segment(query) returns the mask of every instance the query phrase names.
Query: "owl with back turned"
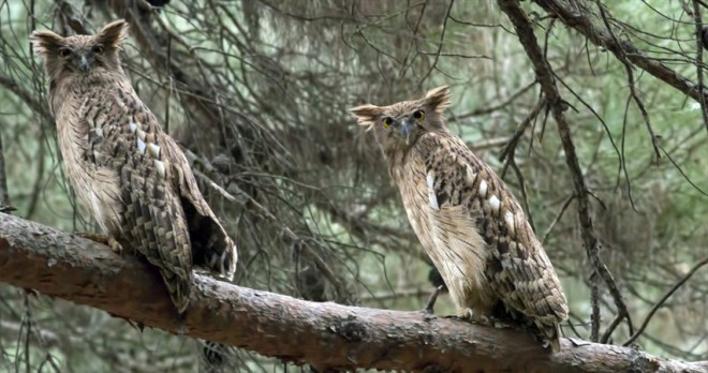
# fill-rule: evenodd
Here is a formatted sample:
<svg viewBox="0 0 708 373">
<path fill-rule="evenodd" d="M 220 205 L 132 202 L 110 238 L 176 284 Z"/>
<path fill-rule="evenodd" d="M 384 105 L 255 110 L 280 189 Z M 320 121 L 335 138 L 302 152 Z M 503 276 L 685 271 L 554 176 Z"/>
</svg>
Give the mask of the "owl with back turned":
<svg viewBox="0 0 708 373">
<path fill-rule="evenodd" d="M 400 193 L 408 219 L 428 256 L 440 273 L 461 316 L 468 316 L 478 320 L 496 320 L 526 327 L 554 351 L 560 350 L 559 324 L 567 318 L 568 312 L 567 302 L 554 269 L 518 202 L 504 183 L 491 168 L 473 153 L 462 140 L 448 131 L 442 114 L 450 99 L 448 87 L 440 87 L 430 91 L 420 99 L 405 101 L 386 106 L 364 105 L 351 109 L 359 124 L 372 130 L 388 164 L 389 172 Z"/>
<path fill-rule="evenodd" d="M 237 263 L 236 246 L 201 194 L 186 157 L 173 139 L 162 130 L 156 118 L 137 95 L 121 66 L 119 52 L 128 27 L 125 21 L 119 20 L 107 25 L 94 35 L 78 35 L 63 37 L 50 31 L 34 32 L 31 36 L 35 52 L 42 58 L 49 81 L 49 107 L 56 121 L 58 141 L 66 175 L 80 204 L 87 209 L 109 239 L 112 247 L 136 250 L 159 269 L 170 296 L 178 312 L 183 313 L 188 306 L 193 285 L 193 266 L 203 267 L 224 278 L 232 279 Z"/>
</svg>

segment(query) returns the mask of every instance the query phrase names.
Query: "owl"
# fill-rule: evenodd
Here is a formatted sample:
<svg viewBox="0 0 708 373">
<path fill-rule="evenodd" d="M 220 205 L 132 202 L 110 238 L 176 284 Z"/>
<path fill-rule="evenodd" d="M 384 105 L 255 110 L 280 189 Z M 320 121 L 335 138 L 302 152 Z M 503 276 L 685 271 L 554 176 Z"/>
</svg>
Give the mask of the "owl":
<svg viewBox="0 0 708 373">
<path fill-rule="evenodd" d="M 66 175 L 75 192 L 77 200 L 87 209 L 106 235 L 113 249 L 133 248 L 159 269 L 171 299 L 180 314 L 188 307 L 193 284 L 193 265 L 203 267 L 231 280 L 237 264 L 236 247 L 200 192 L 185 155 L 173 139 L 162 130 L 155 116 L 137 95 L 121 66 L 119 54 L 123 40 L 127 37 L 127 23 L 121 19 L 108 24 L 96 34 L 63 37 L 50 31 L 34 32 L 31 37 L 35 52 L 42 58 L 49 81 L 49 108 L 56 121 L 58 141 Z"/>
<path fill-rule="evenodd" d="M 487 322 L 496 321 L 528 327 L 548 347 L 555 351 L 560 349 L 559 324 L 568 317 L 567 302 L 554 269 L 517 200 L 496 173 L 469 149 L 461 139 L 449 133 L 442 113 L 451 102 L 448 87 L 439 87 L 428 92 L 424 97 L 387 106 L 364 105 L 351 109 L 359 124 L 372 130 L 387 162 L 389 173 L 399 190 L 408 219 L 428 256 L 441 274 L 460 315 Z"/>
</svg>

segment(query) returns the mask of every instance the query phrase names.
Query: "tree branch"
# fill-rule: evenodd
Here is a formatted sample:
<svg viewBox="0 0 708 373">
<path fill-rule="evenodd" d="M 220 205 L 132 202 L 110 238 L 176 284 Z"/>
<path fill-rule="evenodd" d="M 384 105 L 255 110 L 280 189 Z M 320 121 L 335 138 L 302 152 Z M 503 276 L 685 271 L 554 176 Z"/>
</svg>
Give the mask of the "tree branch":
<svg viewBox="0 0 708 373">
<path fill-rule="evenodd" d="M 483 327 L 450 318 L 428 317 L 418 312 L 393 311 L 344 306 L 332 303 L 314 303 L 272 293 L 244 288 L 196 274 L 194 292 L 190 306 L 181 318 L 176 313 L 156 269 L 135 257 L 116 255 L 105 246 L 0 212 L 0 281 L 24 288 L 33 288 L 44 294 L 105 310 L 114 316 L 133 320 L 143 325 L 178 334 L 215 341 L 255 351 L 261 354 L 299 363 L 308 363 L 321 370 L 362 368 L 449 371 L 490 370 L 576 372 L 657 371 L 701 372 L 708 367 L 708 362 L 692 363 L 657 358 L 631 348 L 591 343 L 576 345 L 563 339 L 561 353 L 551 355 L 524 332 Z"/>
<path fill-rule="evenodd" d="M 645 55 L 629 41 L 622 41 L 615 39 L 608 33 L 594 25 L 589 15 L 578 9 L 573 9 L 559 0 L 534 0 L 534 2 L 549 13 L 554 15 L 567 26 L 577 30 L 595 45 L 606 48 L 622 61 L 624 56 L 633 64 L 697 101 L 702 102 L 705 98 L 706 93 L 701 87 L 664 64 Z"/>
<path fill-rule="evenodd" d="M 535 75 L 551 108 L 551 112 L 556 123 L 559 135 L 565 155 L 566 163 L 572 176 L 577 202 L 577 208 L 582 237 L 587 255 L 593 267 L 593 271 L 590 277 L 592 310 L 591 319 L 591 338 L 594 342 L 599 340 L 600 315 L 598 275 L 606 283 L 620 314 L 627 319 L 630 329 L 633 329 L 631 319 L 625 303 L 612 275 L 600 257 L 600 243 L 595 234 L 591 215 L 589 197 L 590 193 L 584 179 L 573 141 L 570 126 L 564 113 L 568 106 L 563 100 L 557 87 L 552 69 L 545 57 L 536 39 L 531 23 L 519 4 L 517 0 L 496 0 L 501 9 L 508 17 L 514 26 L 517 36 L 534 68 Z"/>
<path fill-rule="evenodd" d="M 33 112 L 41 114 L 44 118 L 51 119 L 52 118 L 47 108 L 46 104 L 38 101 L 33 93 L 28 91 L 24 88 L 16 81 L 10 77 L 0 74 L 0 86 L 3 87 L 12 92 L 26 103 Z"/>
</svg>

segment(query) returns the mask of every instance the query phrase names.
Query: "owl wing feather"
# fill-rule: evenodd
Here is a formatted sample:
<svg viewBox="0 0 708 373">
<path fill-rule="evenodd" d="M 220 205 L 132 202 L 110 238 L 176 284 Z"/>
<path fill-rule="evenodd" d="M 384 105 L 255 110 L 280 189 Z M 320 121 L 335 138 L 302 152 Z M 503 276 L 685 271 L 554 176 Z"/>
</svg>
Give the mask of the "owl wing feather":
<svg viewBox="0 0 708 373">
<path fill-rule="evenodd" d="M 149 177 L 145 179 L 138 170 L 123 166 L 121 179 L 123 183 L 123 198 L 127 207 L 124 214 L 124 218 L 130 230 L 123 236 L 129 241 L 138 243 L 136 248 L 152 264 L 158 267 L 178 312 L 182 313 L 188 305 L 193 281 L 192 268 L 192 256 L 189 236 L 183 211 L 178 198 L 170 186 L 162 182 L 157 182 Z"/>
<path fill-rule="evenodd" d="M 236 269 L 237 259 L 237 250 L 236 246 L 204 198 L 198 187 L 187 158 L 173 139 L 166 135 L 162 135 L 160 141 L 165 156 L 173 167 L 175 183 L 179 192 L 187 217 L 190 234 L 194 239 L 192 243 L 195 265 L 203 265 L 227 279 L 232 281 Z"/>
<path fill-rule="evenodd" d="M 185 214 L 175 181 L 176 174 L 170 166 L 171 161 L 162 150 L 159 139 L 163 135 L 156 119 L 137 97 L 119 91 L 114 99 L 121 104 L 114 106 L 128 109 L 122 113 L 102 113 L 98 104 L 93 116 L 90 110 L 86 118 L 89 127 L 86 161 L 98 169 L 111 170 L 119 177 L 120 203 L 123 207 L 118 232 L 113 232 L 122 246 L 136 249 L 152 264 L 158 267 L 178 312 L 183 312 L 188 305 L 193 282 L 191 242 Z"/>
<path fill-rule="evenodd" d="M 448 134 L 426 134 L 420 139 L 423 143 L 427 192 L 430 208 L 436 211 L 432 216 L 458 211 L 462 207 L 465 211 L 465 217 L 471 221 L 484 241 L 486 256 L 483 270 L 484 278 L 512 317 L 520 318 L 541 332 L 556 349 L 558 341 L 558 323 L 567 318 L 568 308 L 559 281 L 543 248 L 535 236 L 519 204 L 502 181 L 491 169 L 474 155 L 461 140 Z"/>
</svg>

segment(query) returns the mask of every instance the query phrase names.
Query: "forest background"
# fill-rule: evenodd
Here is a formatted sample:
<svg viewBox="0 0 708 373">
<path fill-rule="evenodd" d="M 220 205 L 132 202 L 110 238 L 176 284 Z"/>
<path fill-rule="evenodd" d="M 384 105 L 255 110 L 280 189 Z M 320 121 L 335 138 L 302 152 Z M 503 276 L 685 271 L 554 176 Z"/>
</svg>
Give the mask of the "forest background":
<svg viewBox="0 0 708 373">
<path fill-rule="evenodd" d="M 125 16 L 133 26 L 123 54 L 124 67 L 140 96 L 187 153 L 205 194 L 238 242 L 240 259 L 235 282 L 240 285 L 312 300 L 397 310 L 421 310 L 433 288 L 431 267 L 411 229 L 372 135 L 357 127 L 347 108 L 365 103 L 385 104 L 417 96 L 441 84 L 451 86 L 454 102 L 447 115 L 450 128 L 499 173 L 522 202 L 559 275 L 569 301 L 571 318 L 562 328 L 566 337 L 620 344 L 630 341 L 651 354 L 694 361 L 708 358 L 708 270 L 697 268 L 708 254 L 708 118 L 700 89 L 705 71 L 701 14 L 708 9 L 702 1 L 675 0 L 589 1 L 522 1 L 520 7 L 532 26 L 561 97 L 550 100 L 502 4 L 510 1 L 421 1 L 328 0 L 306 1 L 176 1 L 154 9 L 143 1 L 0 0 L 0 155 L 0 204 L 14 207 L 14 215 L 70 232 L 98 230 L 77 207 L 62 169 L 54 123 L 46 104 L 47 83 L 39 59 L 32 52 L 27 36 L 35 29 L 51 29 L 64 34 L 92 32 L 108 21 Z M 194 340 L 151 329 L 140 331 L 102 311 L 0 284 L 0 371 L 140 371 L 193 370 L 199 362 Z M 287 364 L 240 349 L 233 365 L 245 371 L 281 370 Z M 570 130 L 580 169 L 570 168 L 555 111 L 559 106 Z M 437 314 L 455 313 L 448 296 L 440 297 Z M 576 182 L 582 174 L 584 191 Z M 646 318 L 647 327 L 636 333 Z"/>
</svg>

